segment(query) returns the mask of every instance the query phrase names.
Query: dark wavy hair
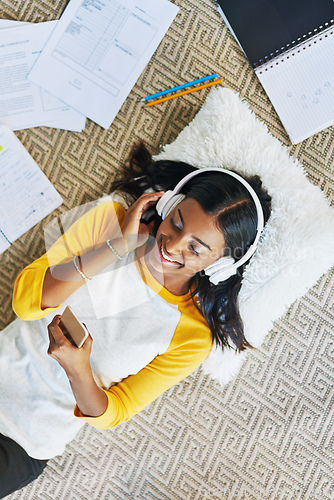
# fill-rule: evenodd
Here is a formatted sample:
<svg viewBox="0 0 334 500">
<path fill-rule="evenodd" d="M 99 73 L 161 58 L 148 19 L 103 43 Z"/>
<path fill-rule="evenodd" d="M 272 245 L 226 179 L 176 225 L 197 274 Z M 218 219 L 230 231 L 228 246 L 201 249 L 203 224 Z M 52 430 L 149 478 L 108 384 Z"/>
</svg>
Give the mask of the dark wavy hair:
<svg viewBox="0 0 334 500">
<path fill-rule="evenodd" d="M 235 260 L 239 260 L 246 252 L 255 239 L 257 228 L 257 213 L 255 205 L 247 189 L 235 178 L 222 172 L 209 171 L 191 179 L 182 189 L 183 194 L 196 200 L 207 214 L 214 216 L 215 222 L 219 230 L 223 233 L 225 244 L 225 255 L 231 255 Z M 237 273 L 225 281 L 215 285 L 211 283 L 203 271 L 195 274 L 190 281 L 190 286 L 194 289 L 192 296 L 195 304 L 207 321 L 211 331 L 214 342 L 222 347 L 230 347 L 240 351 L 252 347 L 244 336 L 243 326 L 238 307 L 237 299 L 241 284 L 245 264 L 237 269 Z M 196 168 L 183 162 L 165 160 L 153 161 L 150 153 L 143 143 L 138 143 L 133 149 L 119 176 L 112 184 L 111 191 L 119 191 L 127 195 L 128 202 L 133 202 L 141 196 L 145 190 L 150 189 L 157 191 L 173 189 L 180 180 Z M 243 176 L 252 187 L 260 199 L 265 222 L 269 219 L 271 198 L 262 187 L 261 179 L 257 176 L 247 177 Z M 155 211 L 154 218 L 154 235 L 162 221 Z"/>
</svg>

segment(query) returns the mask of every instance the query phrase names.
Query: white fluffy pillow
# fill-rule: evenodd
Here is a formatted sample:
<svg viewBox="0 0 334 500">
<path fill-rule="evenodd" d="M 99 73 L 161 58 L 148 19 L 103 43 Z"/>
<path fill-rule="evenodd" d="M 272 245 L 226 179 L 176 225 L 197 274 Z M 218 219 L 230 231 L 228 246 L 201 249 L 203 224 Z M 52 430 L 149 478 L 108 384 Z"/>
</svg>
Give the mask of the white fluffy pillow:
<svg viewBox="0 0 334 500">
<path fill-rule="evenodd" d="M 284 314 L 289 306 L 306 292 L 334 263 L 334 212 L 321 190 L 309 182 L 300 163 L 289 155 L 286 147 L 269 134 L 266 128 L 232 90 L 217 87 L 209 95 L 206 102 L 191 123 L 184 129 L 173 143 L 165 146 L 163 151 L 154 158 L 184 161 L 197 167 L 226 167 L 245 174 L 259 174 L 264 186 L 272 197 L 272 213 L 257 250 L 246 270 L 239 298 L 240 311 L 244 324 L 246 338 L 255 347 L 260 346 L 265 336 L 272 327 L 274 321 Z M 233 351 L 214 348 L 203 365 L 204 370 L 222 383 L 226 383 L 237 373 L 247 353 L 237 354 Z"/>
</svg>

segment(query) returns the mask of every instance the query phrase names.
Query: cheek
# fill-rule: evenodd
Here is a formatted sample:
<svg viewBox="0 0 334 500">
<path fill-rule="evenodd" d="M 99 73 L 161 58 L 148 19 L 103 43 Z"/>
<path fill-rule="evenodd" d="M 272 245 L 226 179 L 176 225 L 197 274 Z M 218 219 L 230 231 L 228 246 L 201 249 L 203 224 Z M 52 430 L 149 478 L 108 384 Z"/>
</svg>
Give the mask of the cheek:
<svg viewBox="0 0 334 500">
<path fill-rule="evenodd" d="M 212 249 L 212 253 L 210 254 L 211 264 L 223 256 L 223 248 L 219 248 L 217 247 Z"/>
<path fill-rule="evenodd" d="M 158 237 L 162 234 L 166 235 L 167 233 L 168 224 L 166 222 L 166 218 L 165 220 L 161 222 L 157 230 L 156 237 L 158 240 Z"/>
<path fill-rule="evenodd" d="M 187 270 L 192 272 L 194 274 L 201 271 L 207 267 L 217 259 L 212 260 L 212 259 L 207 257 L 207 256 L 195 256 L 187 259 Z"/>
<path fill-rule="evenodd" d="M 198 272 L 206 268 L 218 260 L 222 255 L 223 254 L 222 250 L 217 248 L 218 249 L 212 249 L 212 252 L 210 252 L 210 255 L 204 255 L 196 256 L 198 257 L 193 256 L 188 259 L 187 266 L 194 273 Z"/>
</svg>

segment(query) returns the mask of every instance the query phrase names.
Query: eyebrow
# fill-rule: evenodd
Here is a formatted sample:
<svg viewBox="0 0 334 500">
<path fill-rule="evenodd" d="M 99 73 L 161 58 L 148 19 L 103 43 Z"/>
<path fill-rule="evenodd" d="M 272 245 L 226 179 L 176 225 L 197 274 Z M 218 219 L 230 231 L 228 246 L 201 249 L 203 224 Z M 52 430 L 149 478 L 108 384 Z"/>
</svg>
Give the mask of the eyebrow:
<svg viewBox="0 0 334 500">
<path fill-rule="evenodd" d="M 211 251 L 212 251 L 209 245 L 208 245 L 197 237 L 193 235 L 192 236 L 193 240 L 194 239 L 202 245 L 209 249 Z M 184 227 L 184 220 L 182 216 L 181 210 L 179 208 L 178 211 L 180 218 L 182 226 Z"/>
</svg>

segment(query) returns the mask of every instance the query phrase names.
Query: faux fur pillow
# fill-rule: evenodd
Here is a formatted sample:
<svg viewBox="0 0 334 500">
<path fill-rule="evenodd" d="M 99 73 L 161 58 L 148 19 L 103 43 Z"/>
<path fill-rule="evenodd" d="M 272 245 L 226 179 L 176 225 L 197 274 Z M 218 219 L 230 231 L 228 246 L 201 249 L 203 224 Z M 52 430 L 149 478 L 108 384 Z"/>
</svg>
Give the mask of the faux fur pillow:
<svg viewBox="0 0 334 500">
<path fill-rule="evenodd" d="M 272 327 L 274 321 L 284 314 L 289 306 L 306 292 L 334 263 L 334 212 L 321 190 L 309 182 L 300 163 L 289 155 L 287 150 L 279 141 L 269 134 L 266 128 L 232 90 L 217 87 L 209 95 L 206 102 L 191 123 L 184 129 L 173 143 L 165 146 L 163 150 L 155 159 L 181 160 L 201 168 L 222 166 L 246 174 L 259 174 L 264 186 L 272 197 L 272 213 L 257 250 L 246 270 L 239 298 L 239 306 L 245 329 L 245 336 L 254 347 L 260 346 L 265 336 Z M 236 354 L 232 351 L 214 348 L 203 365 L 204 370 L 222 383 L 226 383 L 237 373 L 246 354 Z"/>
</svg>

